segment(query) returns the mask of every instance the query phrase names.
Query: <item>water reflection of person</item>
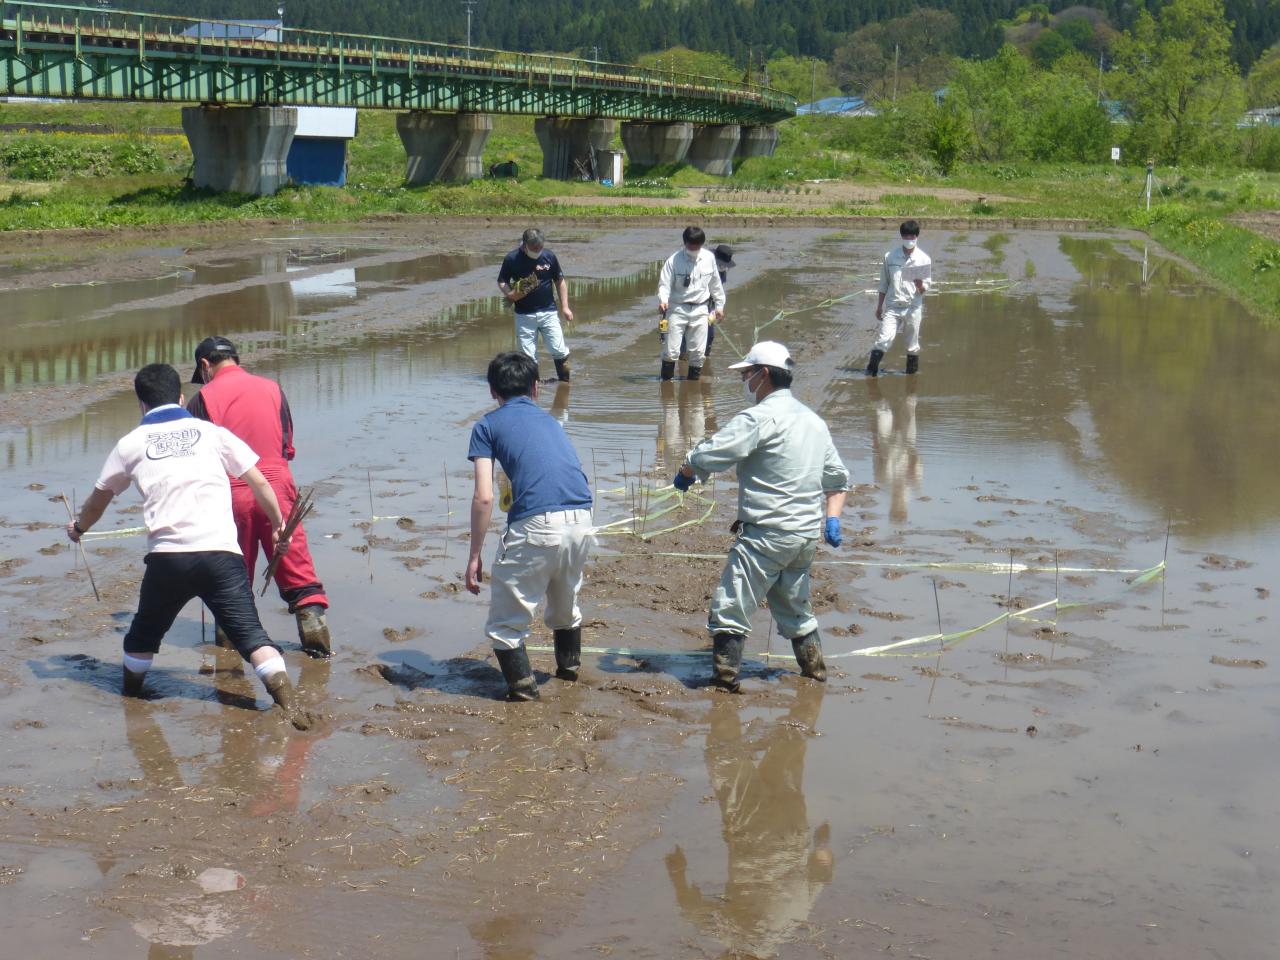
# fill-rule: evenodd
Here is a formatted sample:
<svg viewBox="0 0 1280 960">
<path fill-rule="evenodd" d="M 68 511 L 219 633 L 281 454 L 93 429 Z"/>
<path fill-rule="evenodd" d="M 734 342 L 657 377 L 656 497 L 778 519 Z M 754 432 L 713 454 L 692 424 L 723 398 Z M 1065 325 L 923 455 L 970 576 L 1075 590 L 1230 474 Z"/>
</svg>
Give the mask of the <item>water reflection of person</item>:
<svg viewBox="0 0 1280 960">
<path fill-rule="evenodd" d="M 550 410 L 550 415 L 562 424 L 569 423 L 569 411 L 571 384 L 566 381 L 560 381 L 557 386 Z"/>
<path fill-rule="evenodd" d="M 923 467 L 917 446 L 917 392 L 915 379 L 908 381 L 904 395 L 897 395 L 895 400 L 887 398 L 879 380 L 868 378 L 868 393 L 873 406 L 871 433 L 875 482 L 890 491 L 890 520 L 897 522 L 907 521 L 910 496 L 919 490 L 923 477 Z"/>
<path fill-rule="evenodd" d="M 657 449 L 659 465 L 665 468 L 682 463 L 688 451 L 706 436 L 708 427 L 714 432 L 716 425 L 710 383 L 702 380 L 664 381 L 659 384 L 659 404 L 661 413 Z"/>
<path fill-rule="evenodd" d="M 736 698 L 718 698 L 712 707 L 705 756 L 710 781 L 720 808 L 728 855 L 727 878 L 722 896 L 707 895 L 687 880 L 685 855 L 678 846 L 665 860 L 682 915 L 690 922 L 721 941 L 736 954 L 770 958 L 795 928 L 806 922 L 818 896 L 833 877 L 834 863 L 829 843 L 830 827 L 825 822 L 810 834 L 803 789 L 804 764 L 807 739 L 816 724 L 825 686 L 803 683 L 786 718 L 773 723 L 760 738 L 743 732 Z"/>
</svg>

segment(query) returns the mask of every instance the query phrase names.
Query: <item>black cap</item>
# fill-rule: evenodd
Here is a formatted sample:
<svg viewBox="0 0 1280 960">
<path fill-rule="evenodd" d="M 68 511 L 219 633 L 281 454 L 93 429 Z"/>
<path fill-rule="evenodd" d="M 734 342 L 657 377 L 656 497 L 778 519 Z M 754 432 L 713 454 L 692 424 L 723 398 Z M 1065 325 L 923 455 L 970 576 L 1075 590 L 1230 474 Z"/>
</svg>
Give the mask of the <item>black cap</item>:
<svg viewBox="0 0 1280 960">
<path fill-rule="evenodd" d="M 238 354 L 233 343 L 225 337 L 219 336 L 213 336 L 204 339 L 196 348 L 194 356 L 196 367 L 191 380 L 192 384 L 200 384 L 204 383 L 200 370 L 200 361 L 208 359 L 212 362 L 217 362 L 229 358 L 238 359 Z"/>
<path fill-rule="evenodd" d="M 732 247 L 726 244 L 719 244 L 713 251 L 717 260 L 726 267 L 732 267 L 736 265 L 733 259 L 734 251 Z"/>
</svg>

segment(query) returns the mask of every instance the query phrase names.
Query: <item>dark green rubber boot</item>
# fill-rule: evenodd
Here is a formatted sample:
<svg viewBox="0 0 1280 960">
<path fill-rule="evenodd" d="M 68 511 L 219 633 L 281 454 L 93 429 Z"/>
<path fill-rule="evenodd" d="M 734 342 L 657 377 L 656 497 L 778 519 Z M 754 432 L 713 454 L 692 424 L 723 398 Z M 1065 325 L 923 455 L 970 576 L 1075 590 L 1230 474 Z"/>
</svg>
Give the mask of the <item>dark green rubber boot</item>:
<svg viewBox="0 0 1280 960">
<path fill-rule="evenodd" d="M 738 677 L 746 638 L 740 634 L 723 632 L 713 635 L 713 683 L 718 687 L 732 693 L 739 693 L 740 685 Z"/>
<path fill-rule="evenodd" d="M 822 682 L 826 682 L 827 674 L 818 631 L 814 630 L 806 635 L 792 639 L 793 650 L 803 676 Z"/>
<path fill-rule="evenodd" d="M 865 370 L 866 375 L 872 377 L 878 376 L 879 368 L 880 363 L 884 355 L 884 351 L 873 349 L 870 355 L 868 364 Z"/>
<path fill-rule="evenodd" d="M 554 631 L 554 640 L 556 664 L 556 678 L 570 682 L 578 681 L 581 653 L 581 628 L 562 628 Z"/>
<path fill-rule="evenodd" d="M 494 649 L 502 673 L 508 685 L 506 699 L 513 701 L 531 701 L 541 699 L 526 649 L 523 645 L 514 649 Z"/>
</svg>

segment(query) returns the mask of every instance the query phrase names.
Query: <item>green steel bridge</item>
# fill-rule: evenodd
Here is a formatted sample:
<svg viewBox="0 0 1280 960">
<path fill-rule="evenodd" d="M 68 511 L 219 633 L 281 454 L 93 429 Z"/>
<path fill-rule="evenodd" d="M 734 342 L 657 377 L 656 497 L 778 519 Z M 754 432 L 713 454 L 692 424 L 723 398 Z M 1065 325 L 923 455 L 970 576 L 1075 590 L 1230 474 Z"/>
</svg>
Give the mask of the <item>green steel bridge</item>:
<svg viewBox="0 0 1280 960">
<path fill-rule="evenodd" d="M 0 95 L 99 100 L 178 102 L 216 106 L 339 106 L 380 109 L 759 126 L 794 116 L 796 98 L 767 88 L 692 75 L 563 57 L 527 54 L 385 37 L 271 27 L 266 36 L 249 37 L 246 24 L 35 2 L 9 2 L 0 25 Z"/>
</svg>

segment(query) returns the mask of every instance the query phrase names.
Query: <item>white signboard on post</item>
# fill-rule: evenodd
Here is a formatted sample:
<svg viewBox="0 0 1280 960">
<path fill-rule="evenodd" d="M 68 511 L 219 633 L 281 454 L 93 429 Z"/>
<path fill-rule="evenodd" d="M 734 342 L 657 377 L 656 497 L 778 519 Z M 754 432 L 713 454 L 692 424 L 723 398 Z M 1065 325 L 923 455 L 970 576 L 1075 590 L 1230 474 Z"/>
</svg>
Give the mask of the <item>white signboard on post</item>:
<svg viewBox="0 0 1280 960">
<path fill-rule="evenodd" d="M 1113 162 L 1118 162 L 1121 157 L 1121 148 L 1118 146 L 1113 146 L 1111 149 L 1111 158 Z"/>
</svg>

